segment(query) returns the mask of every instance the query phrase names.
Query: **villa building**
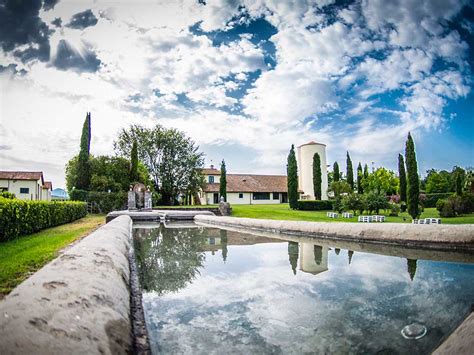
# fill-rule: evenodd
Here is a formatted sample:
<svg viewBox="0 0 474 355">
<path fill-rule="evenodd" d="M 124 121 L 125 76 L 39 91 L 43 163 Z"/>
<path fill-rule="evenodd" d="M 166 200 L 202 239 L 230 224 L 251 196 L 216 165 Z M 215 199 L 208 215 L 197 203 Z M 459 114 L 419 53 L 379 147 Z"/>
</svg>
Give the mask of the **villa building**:
<svg viewBox="0 0 474 355">
<path fill-rule="evenodd" d="M 242 174 L 227 174 L 226 179 L 227 201 L 231 204 L 275 204 L 288 202 L 287 189 L 287 177 L 283 175 L 264 175 Z M 207 186 L 199 193 L 199 197 L 201 205 L 215 204 L 219 203 L 220 171 L 212 166 L 201 171 L 206 180 Z"/>
<path fill-rule="evenodd" d="M 276 204 L 288 202 L 287 185 L 287 175 L 264 175 L 242 174 L 227 174 L 226 177 L 227 202 L 231 204 Z M 321 164 L 321 176 L 322 180 L 321 189 L 321 200 L 328 200 L 327 189 L 328 183 L 327 174 L 326 145 L 312 141 L 297 147 L 298 180 L 300 199 L 314 200 L 313 169 L 313 158 L 315 153 L 319 153 Z M 207 185 L 198 195 L 201 205 L 215 204 L 219 203 L 220 171 L 212 166 L 201 170 Z"/>
<path fill-rule="evenodd" d="M 6 191 L 15 194 L 16 198 L 26 200 L 40 200 L 49 201 L 51 200 L 52 184 L 50 181 L 44 181 L 43 174 L 42 172 L 31 172 L 9 171 L 0 171 L 0 191 Z"/>
</svg>

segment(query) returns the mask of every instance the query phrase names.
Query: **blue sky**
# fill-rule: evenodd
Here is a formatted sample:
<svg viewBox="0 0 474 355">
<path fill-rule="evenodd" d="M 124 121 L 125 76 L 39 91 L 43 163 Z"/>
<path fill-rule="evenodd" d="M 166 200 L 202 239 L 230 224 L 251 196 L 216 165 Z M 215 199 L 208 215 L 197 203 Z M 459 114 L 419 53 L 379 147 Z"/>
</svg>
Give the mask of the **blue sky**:
<svg viewBox="0 0 474 355">
<path fill-rule="evenodd" d="M 398 152 L 403 152 L 406 135 L 410 130 L 415 139 L 421 173 L 430 168 L 451 169 L 453 165 L 474 166 L 474 100 L 472 74 L 474 59 L 474 10 L 467 0 L 330 1 L 278 0 L 148 1 L 113 4 L 109 1 L 30 0 L 21 2 L 9 1 L 0 10 L 2 29 L 0 36 L 0 167 L 4 170 L 43 170 L 56 187 L 64 185 L 64 165 L 78 150 L 81 125 L 88 110 L 92 112 L 93 131 L 92 154 L 113 154 L 113 141 L 120 129 L 132 123 L 151 126 L 157 123 L 182 130 L 196 141 L 206 155 L 207 164 L 218 164 L 223 157 L 230 172 L 261 173 L 284 173 L 289 147 L 313 140 L 327 144 L 328 162 L 338 161 L 344 169 L 346 150 L 350 152 L 353 161 L 396 169 Z"/>
</svg>

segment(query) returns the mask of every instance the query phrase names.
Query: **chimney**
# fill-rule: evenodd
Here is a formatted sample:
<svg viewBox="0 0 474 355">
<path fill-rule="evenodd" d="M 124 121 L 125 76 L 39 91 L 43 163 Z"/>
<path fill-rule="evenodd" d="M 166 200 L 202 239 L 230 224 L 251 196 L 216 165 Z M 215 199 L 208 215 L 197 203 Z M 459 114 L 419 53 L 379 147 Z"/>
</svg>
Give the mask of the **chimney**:
<svg viewBox="0 0 474 355">
<path fill-rule="evenodd" d="M 210 167 L 210 169 L 214 169 L 214 165 L 211 164 Z"/>
</svg>

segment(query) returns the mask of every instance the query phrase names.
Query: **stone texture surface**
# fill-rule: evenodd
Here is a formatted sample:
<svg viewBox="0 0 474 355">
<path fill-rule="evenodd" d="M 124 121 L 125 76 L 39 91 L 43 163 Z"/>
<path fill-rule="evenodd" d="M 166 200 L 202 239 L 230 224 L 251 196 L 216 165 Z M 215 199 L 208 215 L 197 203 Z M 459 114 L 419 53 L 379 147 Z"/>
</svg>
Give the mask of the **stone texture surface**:
<svg viewBox="0 0 474 355">
<path fill-rule="evenodd" d="M 128 252 L 130 245 L 131 219 L 127 216 L 120 216 L 110 223 L 100 228 L 67 250 L 13 290 L 0 304 L 0 354 L 124 354 L 130 352 L 132 345 L 130 315 L 129 273 Z"/>
<path fill-rule="evenodd" d="M 221 201 L 219 204 L 219 211 L 221 216 L 230 216 L 232 212 L 232 209 L 229 202 L 227 202 Z"/>
<path fill-rule="evenodd" d="M 386 244 L 439 249 L 451 249 L 474 250 L 474 225 L 421 225 L 390 223 L 345 223 L 290 221 L 227 217 L 205 216 L 199 215 L 195 217 L 195 222 L 245 228 L 283 234 L 313 236 L 323 239 L 327 239 Z"/>
<path fill-rule="evenodd" d="M 474 313 L 471 313 L 455 331 L 432 353 L 435 355 L 452 355 L 450 354 L 462 355 L 466 354 L 466 355 L 474 353 Z"/>
<path fill-rule="evenodd" d="M 209 215 L 214 216 L 214 213 L 206 210 L 183 210 L 175 209 L 173 210 L 163 210 L 141 211 L 130 211 L 126 210 L 118 211 L 113 211 L 106 215 L 106 221 L 107 223 L 112 220 L 118 216 L 125 215 L 131 217 L 133 221 L 149 221 L 172 220 L 188 220 L 192 221 L 196 215 Z"/>
</svg>

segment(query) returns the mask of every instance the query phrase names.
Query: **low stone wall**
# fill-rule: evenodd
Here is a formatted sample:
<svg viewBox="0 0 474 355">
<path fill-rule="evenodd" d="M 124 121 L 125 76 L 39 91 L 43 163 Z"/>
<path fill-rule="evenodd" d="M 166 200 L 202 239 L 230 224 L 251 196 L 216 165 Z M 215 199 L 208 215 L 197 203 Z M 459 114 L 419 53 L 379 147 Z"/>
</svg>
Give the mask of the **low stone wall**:
<svg viewBox="0 0 474 355">
<path fill-rule="evenodd" d="M 313 236 L 322 239 L 342 240 L 363 243 L 373 243 L 417 248 L 421 247 L 439 250 L 462 250 L 474 252 L 474 225 L 421 225 L 390 223 L 369 223 L 315 222 L 258 219 L 246 218 L 206 216 L 198 215 L 194 220 L 200 224 L 218 225 L 293 235 Z"/>
<path fill-rule="evenodd" d="M 473 354 L 474 342 L 474 312 L 469 315 L 453 333 L 433 352 L 433 355 L 450 355 L 454 354 L 459 355 L 468 355 Z"/>
<path fill-rule="evenodd" d="M 129 282 L 130 276 L 128 256 L 130 245 L 131 219 L 127 216 L 120 216 L 91 234 L 65 251 L 62 255 L 41 269 L 20 285 L 0 303 L 0 354 L 123 354 L 132 352 L 132 336 L 130 314 L 130 303 Z"/>
</svg>

